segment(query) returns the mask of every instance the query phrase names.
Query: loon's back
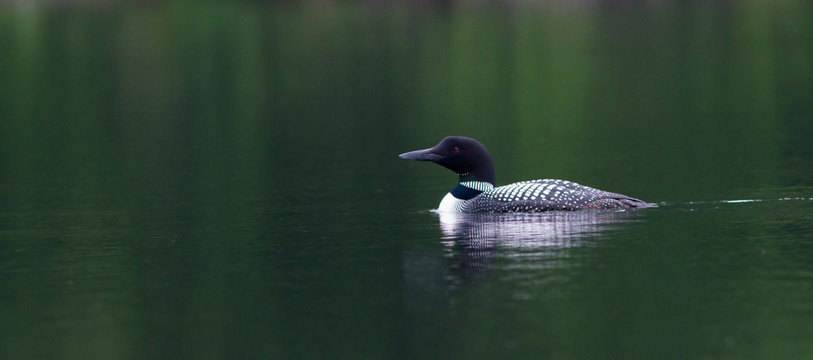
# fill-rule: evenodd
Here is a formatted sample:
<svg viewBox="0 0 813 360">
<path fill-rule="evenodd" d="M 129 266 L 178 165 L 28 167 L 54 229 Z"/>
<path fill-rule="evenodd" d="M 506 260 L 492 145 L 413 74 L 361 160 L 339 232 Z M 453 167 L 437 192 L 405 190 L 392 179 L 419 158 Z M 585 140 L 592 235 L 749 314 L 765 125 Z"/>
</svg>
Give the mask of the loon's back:
<svg viewBox="0 0 813 360">
<path fill-rule="evenodd" d="M 490 189 L 471 199 L 464 201 L 460 204 L 459 211 L 472 213 L 483 212 L 537 212 L 563 210 L 574 210 L 591 209 L 595 210 L 608 209 L 624 209 L 648 207 L 652 205 L 641 200 L 620 194 L 605 191 L 563 180 L 547 179 L 518 182 Z"/>
</svg>

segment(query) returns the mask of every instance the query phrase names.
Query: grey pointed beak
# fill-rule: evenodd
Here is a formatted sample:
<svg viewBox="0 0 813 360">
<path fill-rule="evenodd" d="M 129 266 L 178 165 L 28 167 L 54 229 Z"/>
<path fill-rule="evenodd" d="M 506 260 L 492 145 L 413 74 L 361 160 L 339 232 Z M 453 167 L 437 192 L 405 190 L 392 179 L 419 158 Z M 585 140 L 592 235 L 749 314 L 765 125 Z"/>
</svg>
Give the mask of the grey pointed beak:
<svg viewBox="0 0 813 360">
<path fill-rule="evenodd" d="M 436 161 L 442 158 L 442 156 L 434 153 L 432 153 L 433 147 L 428 149 L 418 150 L 405 153 L 399 155 L 400 158 L 404 159 L 408 159 L 422 161 Z"/>
</svg>

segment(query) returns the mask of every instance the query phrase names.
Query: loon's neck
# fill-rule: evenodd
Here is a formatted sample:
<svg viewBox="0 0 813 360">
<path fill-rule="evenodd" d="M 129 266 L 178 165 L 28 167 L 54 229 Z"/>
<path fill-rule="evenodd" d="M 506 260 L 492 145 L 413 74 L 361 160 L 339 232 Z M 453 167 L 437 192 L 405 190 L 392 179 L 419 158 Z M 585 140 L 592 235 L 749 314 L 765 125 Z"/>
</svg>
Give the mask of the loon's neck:
<svg viewBox="0 0 813 360">
<path fill-rule="evenodd" d="M 442 200 L 438 208 L 439 211 L 444 212 L 460 212 L 464 202 L 473 198 L 488 190 L 494 188 L 494 186 L 491 182 L 476 180 L 475 177 L 469 174 L 460 174 L 458 183 L 454 188 L 450 190 Z"/>
<path fill-rule="evenodd" d="M 459 174 L 459 179 L 458 184 L 449 192 L 456 198 L 462 200 L 468 200 L 473 198 L 485 191 L 494 188 L 493 184 L 489 182 L 476 180 L 475 177 L 467 173 L 465 174 Z"/>
</svg>

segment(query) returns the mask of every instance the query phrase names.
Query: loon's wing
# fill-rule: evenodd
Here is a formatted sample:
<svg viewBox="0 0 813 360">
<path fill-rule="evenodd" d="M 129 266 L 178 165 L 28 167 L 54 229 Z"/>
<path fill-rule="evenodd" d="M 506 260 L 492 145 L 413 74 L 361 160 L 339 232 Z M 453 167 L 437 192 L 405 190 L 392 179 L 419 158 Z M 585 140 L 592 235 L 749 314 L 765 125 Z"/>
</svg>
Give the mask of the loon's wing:
<svg viewBox="0 0 813 360">
<path fill-rule="evenodd" d="M 563 180 L 543 179 L 515 183 L 494 188 L 484 192 L 477 197 L 465 202 L 462 207 L 462 212 L 537 212 L 557 210 L 605 209 L 622 209 L 643 207 L 650 206 L 646 202 L 620 194 L 605 191 Z"/>
</svg>

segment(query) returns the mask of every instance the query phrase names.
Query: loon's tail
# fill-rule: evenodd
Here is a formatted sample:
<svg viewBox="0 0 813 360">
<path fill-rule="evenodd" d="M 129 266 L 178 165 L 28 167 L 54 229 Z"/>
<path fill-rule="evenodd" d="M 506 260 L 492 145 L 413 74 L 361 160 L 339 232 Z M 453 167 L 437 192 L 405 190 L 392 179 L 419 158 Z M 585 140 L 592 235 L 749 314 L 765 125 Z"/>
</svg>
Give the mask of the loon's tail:
<svg viewBox="0 0 813 360">
<path fill-rule="evenodd" d="M 617 205 L 617 208 L 624 209 L 632 209 L 653 207 L 657 207 L 657 205 L 653 203 L 648 203 L 644 201 L 633 198 L 626 197 L 614 199 Z"/>
<path fill-rule="evenodd" d="M 657 205 L 653 203 L 648 203 L 638 199 L 619 194 L 611 194 L 610 196 L 604 197 L 586 204 L 582 209 L 594 209 L 598 210 L 619 209 L 633 209 L 653 207 L 657 207 Z"/>
</svg>

